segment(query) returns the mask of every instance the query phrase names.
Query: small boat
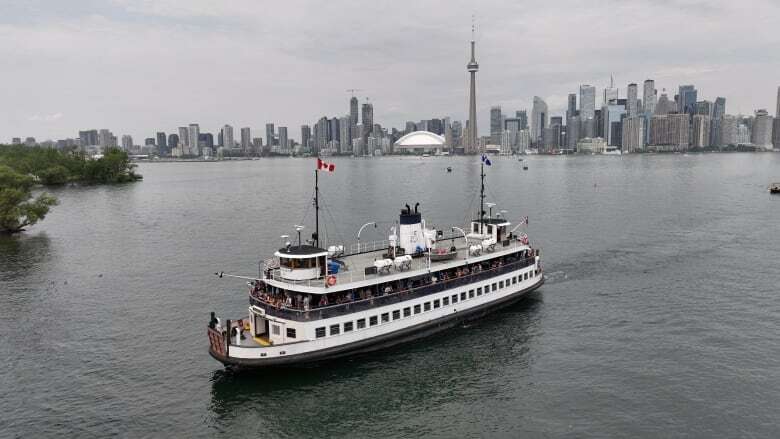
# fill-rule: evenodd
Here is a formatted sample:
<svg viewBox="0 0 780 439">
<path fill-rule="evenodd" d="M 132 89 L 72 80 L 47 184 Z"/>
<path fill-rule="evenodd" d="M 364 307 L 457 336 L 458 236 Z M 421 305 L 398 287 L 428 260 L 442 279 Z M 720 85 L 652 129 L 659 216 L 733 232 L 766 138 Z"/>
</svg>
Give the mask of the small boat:
<svg viewBox="0 0 780 439">
<path fill-rule="evenodd" d="M 775 194 L 776 194 L 780 193 L 780 182 L 776 182 L 771 184 L 768 189 L 770 193 Z"/>
<path fill-rule="evenodd" d="M 448 166 L 446 169 L 448 173 L 452 172 L 452 167 Z"/>
<path fill-rule="evenodd" d="M 524 165 L 523 168 L 523 170 L 528 170 L 528 166 L 526 165 Z"/>
</svg>

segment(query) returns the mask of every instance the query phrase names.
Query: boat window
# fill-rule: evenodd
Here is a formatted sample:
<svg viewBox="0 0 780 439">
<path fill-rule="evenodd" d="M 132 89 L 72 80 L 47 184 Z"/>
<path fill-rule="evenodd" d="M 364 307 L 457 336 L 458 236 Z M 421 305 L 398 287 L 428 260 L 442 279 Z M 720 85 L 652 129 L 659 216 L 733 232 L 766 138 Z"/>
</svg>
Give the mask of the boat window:
<svg viewBox="0 0 780 439">
<path fill-rule="evenodd" d="M 395 310 L 392 312 L 392 316 L 393 320 L 396 320 L 400 318 L 400 310 Z"/>
<path fill-rule="evenodd" d="M 475 296 L 474 291 L 473 289 L 469 291 L 469 298 L 473 298 Z M 480 287 L 481 288 L 477 288 L 477 294 L 480 295 L 482 294 L 482 288 Z"/>
<path fill-rule="evenodd" d="M 384 324 L 384 322 L 389 322 L 389 313 L 382 313 L 381 316 L 381 320 Z"/>
<path fill-rule="evenodd" d="M 525 273 L 524 274 L 523 276 L 525 281 L 526 280 L 528 279 L 528 273 L 527 272 Z"/>
<path fill-rule="evenodd" d="M 335 324 L 330 326 L 330 336 L 337 335 L 340 333 L 340 326 L 339 324 Z"/>
<path fill-rule="evenodd" d="M 466 292 L 461 292 L 460 295 L 460 300 L 466 300 Z"/>
<path fill-rule="evenodd" d="M 504 288 L 504 281 L 499 281 L 499 288 L 502 288 L 500 289 Z"/>
<path fill-rule="evenodd" d="M 479 233 L 479 224 L 477 223 L 473 223 L 473 232 L 475 233 Z"/>
<path fill-rule="evenodd" d="M 517 282 L 517 278 L 516 276 L 512 278 L 512 284 L 516 284 Z"/>
<path fill-rule="evenodd" d="M 491 225 L 487 225 L 487 232 L 488 234 L 492 234 L 493 232 L 493 226 Z"/>
<path fill-rule="evenodd" d="M 424 311 L 429 311 L 431 308 L 431 303 L 429 302 L 425 302 L 424 305 Z"/>
<path fill-rule="evenodd" d="M 326 333 L 326 328 L 324 327 L 317 327 L 315 331 L 316 338 L 320 338 L 325 337 Z"/>
<path fill-rule="evenodd" d="M 445 297 L 442 299 L 443 305 L 444 306 L 448 306 L 449 304 L 449 297 Z"/>
<path fill-rule="evenodd" d="M 440 301 L 441 300 L 437 299 L 433 301 L 433 308 L 435 309 L 440 307 Z"/>
<path fill-rule="evenodd" d="M 364 318 L 362 318 L 357 320 L 357 329 L 364 329 L 366 326 L 366 322 Z"/>
<path fill-rule="evenodd" d="M 345 333 L 353 330 L 353 322 L 351 321 L 343 323 L 345 324 L 343 329 Z"/>
<path fill-rule="evenodd" d="M 272 325 L 272 334 L 275 335 L 280 335 L 280 326 L 278 325 Z"/>
<path fill-rule="evenodd" d="M 374 326 L 378 324 L 378 320 L 377 316 L 371 316 L 369 319 L 369 324 L 370 326 Z"/>
<path fill-rule="evenodd" d="M 459 295 L 455 294 L 451 296 L 451 300 L 453 304 L 458 302 L 458 296 Z"/>
<path fill-rule="evenodd" d="M 411 308 L 409 307 L 407 307 L 403 309 L 403 313 L 404 317 L 407 317 L 411 315 Z"/>
<path fill-rule="evenodd" d="M 286 336 L 289 338 L 296 338 L 296 329 L 292 328 L 287 328 L 286 331 Z"/>
<path fill-rule="evenodd" d="M 417 305 L 414 305 L 414 312 L 415 314 L 419 314 L 421 311 L 421 307 L 418 303 Z"/>
<path fill-rule="evenodd" d="M 497 289 L 497 285 L 498 284 L 494 283 L 492 285 L 492 291 L 496 291 Z"/>
</svg>

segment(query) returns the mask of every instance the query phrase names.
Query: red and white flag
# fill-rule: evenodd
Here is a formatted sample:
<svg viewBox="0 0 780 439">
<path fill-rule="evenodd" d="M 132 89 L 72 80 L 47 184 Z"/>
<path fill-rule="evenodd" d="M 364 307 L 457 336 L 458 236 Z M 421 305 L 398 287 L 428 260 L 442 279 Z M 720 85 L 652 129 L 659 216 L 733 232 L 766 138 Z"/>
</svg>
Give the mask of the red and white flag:
<svg viewBox="0 0 780 439">
<path fill-rule="evenodd" d="M 317 169 L 320 170 L 326 170 L 329 172 L 334 172 L 335 170 L 335 164 L 331 163 L 328 163 L 318 158 L 317 161 Z"/>
</svg>

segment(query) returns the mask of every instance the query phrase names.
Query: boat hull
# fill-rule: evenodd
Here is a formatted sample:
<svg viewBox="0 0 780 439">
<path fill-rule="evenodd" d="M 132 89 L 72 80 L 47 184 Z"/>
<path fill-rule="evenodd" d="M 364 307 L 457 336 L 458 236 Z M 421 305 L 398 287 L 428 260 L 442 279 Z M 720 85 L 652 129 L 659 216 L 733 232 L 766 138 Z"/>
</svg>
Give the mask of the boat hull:
<svg viewBox="0 0 780 439">
<path fill-rule="evenodd" d="M 496 300 L 460 312 L 456 312 L 428 322 L 402 329 L 386 334 L 347 344 L 320 350 L 282 357 L 273 358 L 249 359 L 226 356 L 210 348 L 209 353 L 213 358 L 230 368 L 239 370 L 252 369 L 293 367 L 366 353 L 389 348 L 426 337 L 454 327 L 465 322 L 476 320 L 498 310 L 512 305 L 543 285 L 544 276 L 540 281 L 531 286 Z"/>
</svg>

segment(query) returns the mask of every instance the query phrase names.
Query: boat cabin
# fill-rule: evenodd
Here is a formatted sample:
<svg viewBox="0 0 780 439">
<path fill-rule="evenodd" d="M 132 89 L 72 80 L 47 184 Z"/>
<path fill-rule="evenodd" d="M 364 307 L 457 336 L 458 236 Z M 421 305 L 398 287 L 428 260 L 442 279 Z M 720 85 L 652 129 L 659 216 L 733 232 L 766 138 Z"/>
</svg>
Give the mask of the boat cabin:
<svg viewBox="0 0 780 439">
<path fill-rule="evenodd" d="M 467 236 L 468 239 L 480 240 L 484 241 L 489 239 L 493 244 L 500 243 L 509 238 L 508 228 L 511 224 L 511 223 L 502 218 L 485 218 L 481 220 L 478 219 L 471 222 L 471 228 Z"/>
<path fill-rule="evenodd" d="M 280 275 L 285 279 L 296 281 L 317 279 L 326 276 L 328 251 L 324 249 L 309 245 L 304 245 L 292 246 L 288 246 L 279 250 L 273 255 L 279 259 L 280 271 Z"/>
</svg>

